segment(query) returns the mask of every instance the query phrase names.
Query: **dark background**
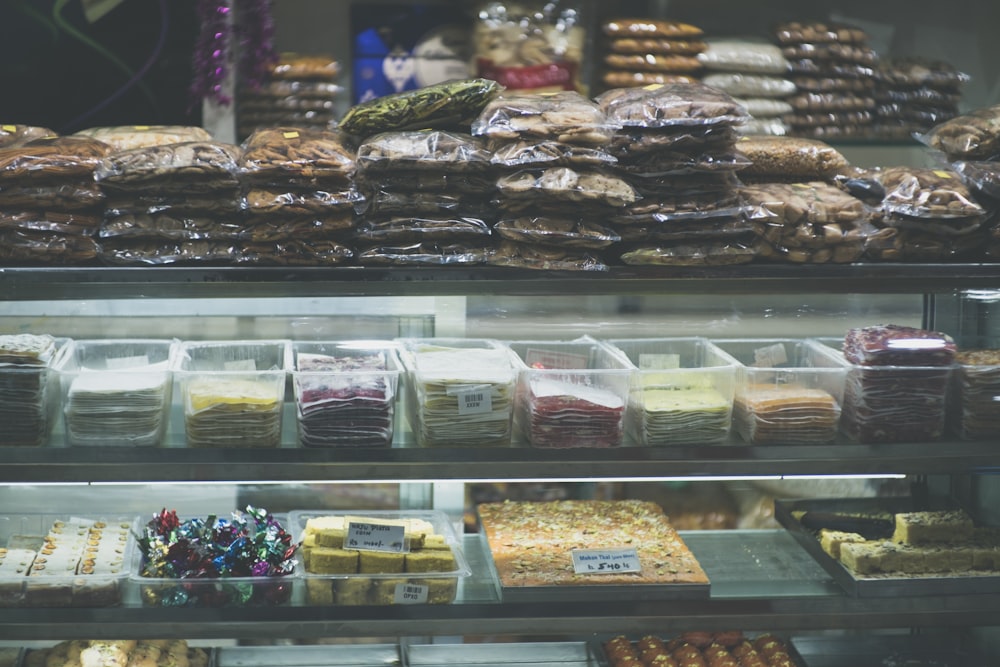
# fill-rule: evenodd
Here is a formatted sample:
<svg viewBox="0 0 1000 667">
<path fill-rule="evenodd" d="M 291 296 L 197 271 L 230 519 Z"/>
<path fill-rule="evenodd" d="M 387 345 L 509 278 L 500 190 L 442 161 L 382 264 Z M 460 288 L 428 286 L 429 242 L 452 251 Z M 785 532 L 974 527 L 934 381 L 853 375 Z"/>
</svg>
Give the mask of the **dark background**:
<svg viewBox="0 0 1000 667">
<path fill-rule="evenodd" d="M 53 16 L 56 0 L 0 0 L 0 123 L 40 125 L 67 134 L 87 127 L 126 124 L 201 124 L 200 103 L 193 104 L 188 91 L 190 85 L 192 52 L 197 32 L 195 0 L 163 0 L 166 7 L 165 45 L 141 80 L 149 94 L 135 84 L 113 101 L 95 111 L 130 80 L 129 74 L 56 23 Z M 154 54 L 163 26 L 160 0 L 126 0 L 92 25 L 85 20 L 80 0 L 70 0 L 61 11 L 63 20 L 124 62 L 133 73 L 138 72 Z"/>
</svg>

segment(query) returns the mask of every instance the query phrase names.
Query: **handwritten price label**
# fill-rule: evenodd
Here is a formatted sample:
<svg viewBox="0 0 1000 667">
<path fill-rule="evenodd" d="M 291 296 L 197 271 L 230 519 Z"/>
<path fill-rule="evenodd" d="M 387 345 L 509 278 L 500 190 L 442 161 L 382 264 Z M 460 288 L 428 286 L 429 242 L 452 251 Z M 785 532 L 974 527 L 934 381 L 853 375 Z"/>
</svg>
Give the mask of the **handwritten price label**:
<svg viewBox="0 0 1000 667">
<path fill-rule="evenodd" d="M 620 549 L 579 549 L 571 551 L 575 574 L 611 574 L 637 572 L 641 572 L 641 566 L 636 549 L 632 548 L 624 548 Z"/>
<path fill-rule="evenodd" d="M 405 538 L 405 526 L 368 522 L 349 522 L 347 526 L 344 544 L 345 549 L 351 549 L 401 553 L 405 553 L 409 551 Z"/>
</svg>

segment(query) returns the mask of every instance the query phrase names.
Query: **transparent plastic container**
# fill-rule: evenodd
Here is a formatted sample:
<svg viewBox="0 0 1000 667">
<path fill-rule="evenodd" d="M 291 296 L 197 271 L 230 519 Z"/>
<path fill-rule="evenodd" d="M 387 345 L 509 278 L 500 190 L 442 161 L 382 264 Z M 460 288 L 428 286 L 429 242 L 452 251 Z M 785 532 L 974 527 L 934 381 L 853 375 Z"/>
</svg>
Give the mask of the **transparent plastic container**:
<svg viewBox="0 0 1000 667">
<path fill-rule="evenodd" d="M 8 357 L 9 361 L 0 364 L 0 422 L 3 426 L 0 436 L 0 446 L 34 447 L 47 445 L 61 400 L 57 373 L 54 367 L 62 350 L 70 340 L 65 338 L 51 338 L 51 346 L 30 359 L 24 358 L 15 361 L 13 357 Z M 27 336 L 36 341 L 47 338 L 43 336 Z"/>
<path fill-rule="evenodd" d="M 281 576 L 238 576 L 182 578 L 146 576 L 142 573 L 147 562 L 141 543 L 137 543 L 134 549 L 129 581 L 137 589 L 143 607 L 248 607 L 285 606 L 291 604 L 298 574 L 297 570 Z M 133 530 L 137 536 L 143 536 L 148 517 L 135 518 Z M 287 514 L 272 514 L 273 518 L 289 533 L 293 534 Z M 219 512 L 211 515 L 201 515 L 197 517 L 206 521 L 209 516 L 227 518 L 227 512 Z M 182 517 L 178 518 L 182 523 L 193 517 Z"/>
<path fill-rule="evenodd" d="M 407 416 L 417 443 L 421 446 L 510 446 L 516 374 L 510 352 L 497 341 L 485 339 L 435 338 L 400 339 L 400 357 L 407 374 Z"/>
<path fill-rule="evenodd" d="M 77 514 L 39 514 L 0 515 L 0 542 L 6 549 L 0 556 L 0 607 L 99 607 L 116 606 L 122 603 L 124 583 L 130 573 L 134 540 L 130 531 L 136 516 Z"/>
<path fill-rule="evenodd" d="M 731 431 L 734 392 L 738 362 L 705 338 L 683 338 L 614 339 L 607 342 L 628 357 L 637 370 L 630 390 L 627 420 L 627 431 L 632 441 L 645 446 L 717 444 L 727 441 Z"/>
<path fill-rule="evenodd" d="M 395 407 L 401 369 L 393 343 L 383 341 L 339 341 L 335 342 L 293 342 L 288 349 L 290 356 L 285 365 L 291 371 L 296 410 L 298 441 L 304 447 L 390 447 L 393 441 Z"/>
<path fill-rule="evenodd" d="M 633 373 L 633 365 L 623 353 L 592 338 L 584 337 L 573 341 L 515 341 L 507 343 L 516 356 L 518 383 L 515 423 L 519 433 L 529 445 L 540 448 L 562 448 L 583 447 L 604 448 L 621 446 L 624 442 L 625 416 Z"/>
<path fill-rule="evenodd" d="M 734 399 L 734 426 L 742 438 L 751 445 L 800 444 L 824 444 L 832 441 L 837 435 L 842 406 L 846 368 L 805 339 L 712 339 L 713 343 L 739 362 Z"/>
<path fill-rule="evenodd" d="M 973 357 L 967 357 L 965 352 L 959 352 L 958 363 L 953 375 L 949 412 L 951 416 L 952 430 L 964 440 L 994 439 L 1000 436 L 1000 350 L 981 350 Z"/>
<path fill-rule="evenodd" d="M 71 446 L 158 446 L 162 444 L 169 420 L 172 391 L 172 377 L 171 364 L 179 342 L 171 339 L 124 339 L 120 340 L 79 340 L 71 342 L 60 356 L 57 364 L 62 390 L 62 406 L 66 443 Z"/>
<path fill-rule="evenodd" d="M 472 574 L 462 550 L 460 539 L 442 511 L 377 511 L 339 512 L 324 510 L 291 511 L 290 524 L 294 537 L 302 542 L 300 577 L 305 583 L 305 600 L 310 605 L 336 605 L 449 604 L 456 599 L 459 582 Z M 351 544 L 358 531 L 350 525 L 365 527 L 374 523 L 392 527 L 384 534 L 403 538 L 392 550 L 361 550 Z"/>
<path fill-rule="evenodd" d="M 281 445 L 282 414 L 285 396 L 287 348 L 290 342 L 283 340 L 182 342 L 176 357 L 175 378 L 179 388 L 183 409 L 186 441 L 189 447 L 236 447 L 275 448 Z"/>
<path fill-rule="evenodd" d="M 851 440 L 864 444 L 935 441 L 942 438 L 946 430 L 948 391 L 955 365 L 937 366 L 861 365 L 848 362 L 842 352 L 843 339 L 823 337 L 812 340 L 812 344 L 846 369 L 845 387 L 841 428 Z"/>
</svg>

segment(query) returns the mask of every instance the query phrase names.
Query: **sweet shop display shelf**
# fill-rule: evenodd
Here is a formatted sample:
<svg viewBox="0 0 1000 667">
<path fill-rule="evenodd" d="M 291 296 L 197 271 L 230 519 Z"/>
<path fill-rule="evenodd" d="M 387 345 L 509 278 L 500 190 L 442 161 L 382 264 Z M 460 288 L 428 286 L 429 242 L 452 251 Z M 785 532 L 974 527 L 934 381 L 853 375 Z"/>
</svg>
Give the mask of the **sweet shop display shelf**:
<svg viewBox="0 0 1000 667">
<path fill-rule="evenodd" d="M 859 263 L 846 265 L 757 265 L 706 267 L 615 267 L 607 272 L 550 272 L 491 267 L 388 267 L 289 267 L 250 268 L 238 267 L 160 267 L 0 268 L 0 300 L 58 300 L 132 298 L 239 298 L 339 296 L 432 296 L 500 294 L 513 296 L 567 294 L 659 294 L 942 293 L 965 289 L 1000 288 L 1000 263 L 934 264 Z"/>
<path fill-rule="evenodd" d="M 877 627 L 932 627 L 999 624 L 1000 620 L 1000 595 L 935 596 L 903 595 L 889 599 L 849 598 L 793 539 L 783 530 L 685 532 L 681 533 L 712 579 L 711 595 L 703 600 L 644 599 L 641 593 L 626 599 L 506 601 L 500 599 L 479 535 L 466 535 L 463 545 L 474 575 L 462 583 L 457 602 L 447 605 L 342 606 L 303 606 L 295 594 L 290 606 L 237 608 L 141 607 L 135 591 L 128 592 L 122 607 L 95 609 L 0 609 L 0 640 L 31 640 L 85 638 L 140 638 L 154 635 L 203 639 L 309 638 L 339 636 L 499 635 L 555 635 L 578 636 L 615 634 L 627 627 L 630 633 L 667 633 L 695 627 L 721 631 L 737 627 L 749 630 L 871 629 Z"/>
<path fill-rule="evenodd" d="M 821 446 L 760 446 L 734 445 L 545 450 L 526 447 L 476 448 L 305 449 L 291 446 L 275 449 L 224 449 L 85 447 L 0 448 L 0 482 L 49 482 L 238 481 L 258 479 L 289 481 L 308 479 L 333 481 L 535 479 L 583 479 L 727 476 L 753 476 L 766 477 L 823 474 L 934 474 L 942 471 L 991 473 L 998 469 L 995 442 L 933 442 L 883 445 L 836 444 Z"/>
</svg>

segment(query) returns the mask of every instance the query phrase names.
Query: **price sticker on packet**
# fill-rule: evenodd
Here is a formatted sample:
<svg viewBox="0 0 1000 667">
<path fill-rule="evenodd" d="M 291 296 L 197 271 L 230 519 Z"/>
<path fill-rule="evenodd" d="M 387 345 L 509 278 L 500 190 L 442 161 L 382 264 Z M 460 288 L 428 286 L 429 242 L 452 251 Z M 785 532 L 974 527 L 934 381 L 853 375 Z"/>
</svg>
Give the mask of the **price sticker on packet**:
<svg viewBox="0 0 1000 667">
<path fill-rule="evenodd" d="M 636 548 L 621 548 L 619 549 L 575 549 L 570 552 L 573 561 L 574 573 L 579 574 L 612 574 L 641 572 L 641 566 Z"/>
<path fill-rule="evenodd" d="M 428 600 L 429 590 L 429 586 L 407 583 L 400 583 L 395 586 L 393 600 L 395 604 L 426 604 Z"/>
</svg>

